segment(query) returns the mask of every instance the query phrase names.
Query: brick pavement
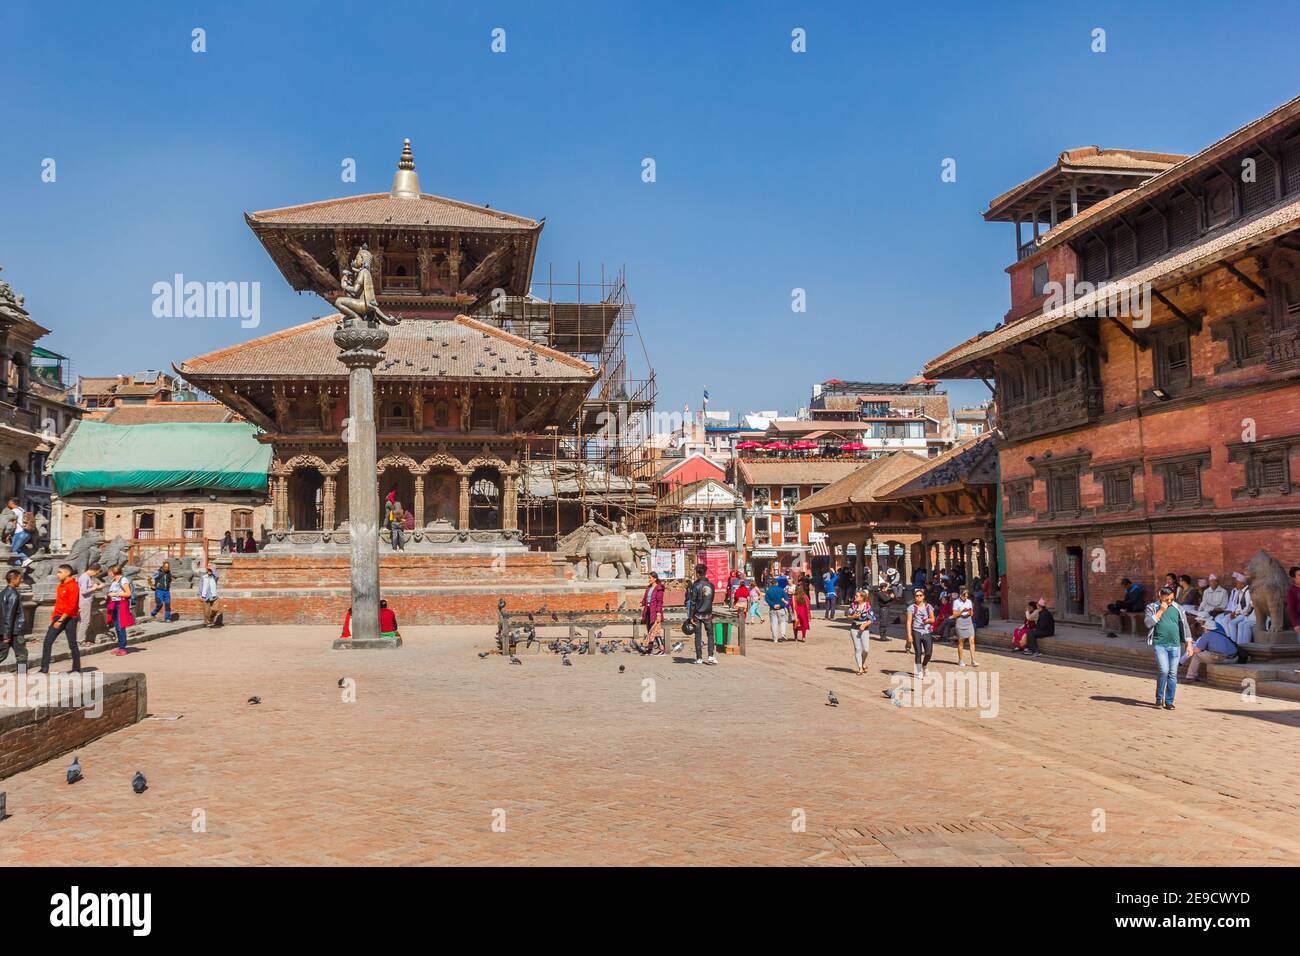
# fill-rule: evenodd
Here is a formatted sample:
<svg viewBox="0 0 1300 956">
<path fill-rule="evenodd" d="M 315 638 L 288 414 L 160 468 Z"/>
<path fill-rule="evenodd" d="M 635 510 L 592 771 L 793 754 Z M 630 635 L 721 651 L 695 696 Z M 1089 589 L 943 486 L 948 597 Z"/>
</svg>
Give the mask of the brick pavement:
<svg viewBox="0 0 1300 956">
<path fill-rule="evenodd" d="M 989 720 L 970 710 L 895 707 L 881 696 L 886 671 L 908 665 L 901 641 L 873 642 L 870 676 L 848 674 L 849 646 L 842 625 L 816 620 L 810 644 L 775 646 L 756 629 L 747 659 L 727 657 L 715 668 L 625 654 L 577 659 L 567 668 L 551 655 L 525 654 L 521 666 L 475 656 L 493 643 L 490 627 L 403 628 L 406 646 L 396 653 L 343 655 L 329 650 L 332 628 L 248 627 L 202 630 L 142 645 L 127 658 L 96 657 L 95 666 L 148 674 L 150 711 L 181 720 L 149 720 L 96 741 L 80 752 L 87 779 L 68 788 L 62 759 L 2 781 L 13 817 L 0 824 L 0 864 L 779 864 L 862 865 L 1295 864 L 1300 861 L 1299 705 L 1285 701 L 1244 702 L 1233 692 L 1200 686 L 1181 688 L 1174 713 L 1152 709 L 1153 679 L 985 651 L 980 670 L 999 673 L 999 713 Z M 357 702 L 344 704 L 336 681 L 345 675 L 357 681 Z M 139 768 L 151 779 L 147 794 L 133 795 L 128 779 Z M 939 647 L 933 672 L 954 671 L 952 649 Z M 654 679 L 655 702 L 642 702 L 643 678 Z M 195 811 L 206 814 L 206 832 L 192 829 Z M 492 830 L 496 810 L 504 811 L 505 832 Z M 835 688 L 841 706 L 826 706 L 826 689 Z"/>
</svg>

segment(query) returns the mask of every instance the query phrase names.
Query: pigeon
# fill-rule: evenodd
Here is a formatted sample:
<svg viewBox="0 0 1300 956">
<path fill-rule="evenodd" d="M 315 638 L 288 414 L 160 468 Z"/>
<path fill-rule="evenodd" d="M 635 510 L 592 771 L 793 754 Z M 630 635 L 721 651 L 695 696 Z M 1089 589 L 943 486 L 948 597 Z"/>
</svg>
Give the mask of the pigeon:
<svg viewBox="0 0 1300 956">
<path fill-rule="evenodd" d="M 531 611 L 527 613 L 527 618 L 529 622 L 533 622 L 534 620 L 534 615 Z"/>
<path fill-rule="evenodd" d="M 833 691 L 828 691 L 827 702 L 827 706 L 835 707 L 839 705 L 838 699 Z"/>
<path fill-rule="evenodd" d="M 619 667 L 619 673 L 624 673 L 625 671 L 625 665 L 620 664 Z"/>
<path fill-rule="evenodd" d="M 247 703 L 251 705 L 256 705 L 261 703 L 261 698 L 257 696 L 253 696 L 248 699 Z"/>
<path fill-rule="evenodd" d="M 67 769 L 66 776 L 66 781 L 69 785 L 74 784 L 82 779 L 82 772 L 79 760 L 74 754 L 74 759 Z"/>
<path fill-rule="evenodd" d="M 478 656 L 480 659 L 484 659 L 489 656 L 488 652 L 480 652 L 479 651 Z"/>
<path fill-rule="evenodd" d="M 503 598 L 498 600 L 498 610 L 503 610 L 506 606 L 506 602 Z"/>
<path fill-rule="evenodd" d="M 569 656 L 566 654 L 562 656 L 562 666 L 572 666 Z"/>
<path fill-rule="evenodd" d="M 148 787 L 147 781 L 142 772 L 137 771 L 131 781 L 133 791 L 137 794 L 143 793 Z"/>
<path fill-rule="evenodd" d="M 337 684 L 338 687 L 343 687 L 345 684 L 347 678 L 339 678 Z"/>
<path fill-rule="evenodd" d="M 559 622 L 559 617 L 556 612 L 551 612 L 550 618 L 554 622 Z"/>
<path fill-rule="evenodd" d="M 512 665 L 518 665 L 522 664 L 522 661 L 514 655 L 510 655 L 510 661 Z"/>
<path fill-rule="evenodd" d="M 676 653 L 680 652 L 684 646 L 683 642 L 679 641 L 672 645 L 672 652 Z"/>
</svg>

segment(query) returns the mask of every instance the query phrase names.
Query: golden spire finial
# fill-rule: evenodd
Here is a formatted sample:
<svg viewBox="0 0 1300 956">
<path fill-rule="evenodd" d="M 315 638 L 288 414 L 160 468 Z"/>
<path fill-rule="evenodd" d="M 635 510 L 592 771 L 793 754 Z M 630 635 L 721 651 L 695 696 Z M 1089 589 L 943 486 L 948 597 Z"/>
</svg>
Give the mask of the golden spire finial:
<svg viewBox="0 0 1300 956">
<path fill-rule="evenodd" d="M 394 177 L 391 195 L 395 198 L 419 198 L 420 194 L 419 182 L 409 137 L 404 142 L 396 173 Z"/>
</svg>

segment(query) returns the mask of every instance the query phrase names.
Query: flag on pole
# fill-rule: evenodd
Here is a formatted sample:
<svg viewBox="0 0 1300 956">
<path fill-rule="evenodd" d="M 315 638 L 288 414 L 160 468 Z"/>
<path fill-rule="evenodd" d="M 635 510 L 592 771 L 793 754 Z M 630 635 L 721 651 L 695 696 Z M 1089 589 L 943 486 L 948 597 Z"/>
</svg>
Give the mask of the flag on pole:
<svg viewBox="0 0 1300 956">
<path fill-rule="evenodd" d="M 702 415 L 707 417 L 707 412 L 709 396 L 707 385 L 703 391 L 703 398 Z"/>
</svg>

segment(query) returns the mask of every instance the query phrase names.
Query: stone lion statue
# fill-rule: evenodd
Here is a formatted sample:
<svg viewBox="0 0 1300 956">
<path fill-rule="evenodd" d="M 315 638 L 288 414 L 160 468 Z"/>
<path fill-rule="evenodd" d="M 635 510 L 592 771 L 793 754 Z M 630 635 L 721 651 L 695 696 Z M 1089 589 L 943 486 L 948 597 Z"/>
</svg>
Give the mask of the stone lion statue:
<svg viewBox="0 0 1300 956">
<path fill-rule="evenodd" d="M 635 532 L 629 535 L 609 534 L 588 538 L 579 547 L 576 554 L 587 561 L 587 579 L 596 579 L 603 564 L 612 564 L 615 568 L 615 576 L 619 578 L 629 578 L 636 572 L 636 563 L 640 555 L 648 555 L 651 549 L 648 539 L 642 532 Z"/>
<path fill-rule="evenodd" d="M 1280 631 L 1285 629 L 1286 596 L 1290 583 L 1285 567 L 1261 548 L 1249 562 L 1246 569 L 1251 581 L 1251 595 L 1256 613 L 1257 631 Z"/>
</svg>

